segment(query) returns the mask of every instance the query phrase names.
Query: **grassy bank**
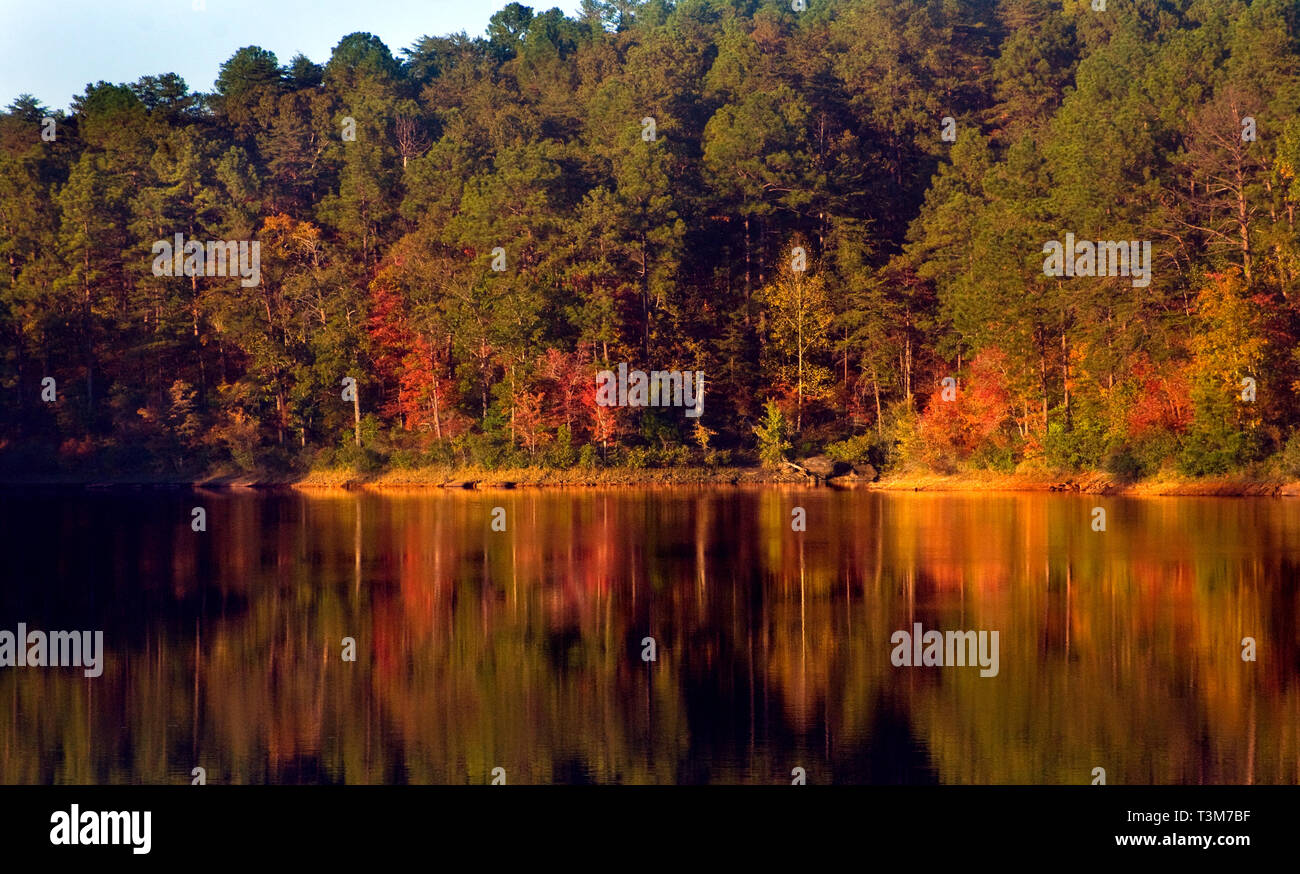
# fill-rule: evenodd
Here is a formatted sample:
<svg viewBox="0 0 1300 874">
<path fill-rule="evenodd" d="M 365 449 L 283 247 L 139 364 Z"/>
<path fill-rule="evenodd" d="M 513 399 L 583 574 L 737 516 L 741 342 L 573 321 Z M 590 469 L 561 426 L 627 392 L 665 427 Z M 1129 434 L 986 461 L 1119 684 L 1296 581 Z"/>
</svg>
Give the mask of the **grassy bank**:
<svg viewBox="0 0 1300 874">
<path fill-rule="evenodd" d="M 796 472 L 752 467 L 700 467 L 679 466 L 660 468 L 571 468 L 563 469 L 529 468 L 487 469 L 475 467 L 442 468 L 438 467 L 391 470 L 371 475 L 362 475 L 347 469 L 319 470 L 310 472 L 292 483 L 296 488 L 337 487 L 394 488 L 421 487 L 465 488 L 628 485 L 801 483 L 807 480 Z"/>
<path fill-rule="evenodd" d="M 595 468 L 574 467 L 562 469 L 534 467 L 490 469 L 472 466 L 403 468 L 365 474 L 349 468 L 323 468 L 301 473 L 277 473 L 218 470 L 199 475 L 169 474 L 64 474 L 56 473 L 10 474 L 0 477 L 0 486 L 75 486 L 98 487 L 127 486 L 187 486 L 253 488 L 453 488 L 626 486 L 688 484 L 705 485 L 790 484 L 810 481 L 793 470 L 756 467 L 722 467 L 680 466 L 657 468 L 607 467 Z"/>
<path fill-rule="evenodd" d="M 1094 472 L 1061 474 L 1041 473 L 1004 473 L 981 470 L 947 474 L 925 471 L 892 472 L 868 487 L 874 489 L 892 491 L 960 492 L 983 491 L 1032 492 L 1045 491 L 1108 495 L 1177 496 L 1300 496 L 1300 482 L 1276 478 L 1254 478 L 1243 476 L 1226 476 L 1195 478 L 1164 475 L 1127 483 L 1106 473 Z"/>
</svg>

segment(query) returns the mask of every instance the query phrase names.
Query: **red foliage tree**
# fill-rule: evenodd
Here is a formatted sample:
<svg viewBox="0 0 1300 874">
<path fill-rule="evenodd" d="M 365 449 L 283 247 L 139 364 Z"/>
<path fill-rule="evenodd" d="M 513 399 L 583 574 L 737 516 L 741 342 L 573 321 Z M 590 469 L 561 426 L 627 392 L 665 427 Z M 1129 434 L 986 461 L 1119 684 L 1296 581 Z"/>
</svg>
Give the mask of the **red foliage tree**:
<svg viewBox="0 0 1300 874">
<path fill-rule="evenodd" d="M 375 346 L 375 363 L 385 383 L 396 388 L 386 398 L 381 410 L 384 415 L 401 420 L 404 430 L 426 432 L 436 439 L 452 436 L 464 428 L 462 418 L 455 410 L 455 385 L 449 374 L 446 347 L 413 329 L 406 311 L 405 301 L 396 292 L 377 284 L 372 293 L 372 306 L 368 329 Z"/>
<path fill-rule="evenodd" d="M 931 460 L 945 457 L 951 460 L 964 460 L 979 447 L 1006 448 L 1013 442 L 1012 398 L 1007 379 L 1006 356 L 994 347 L 979 353 L 971 363 L 969 374 L 958 387 L 954 401 L 944 400 L 942 390 L 933 392 L 921 417 L 920 433 L 925 454 Z"/>
</svg>

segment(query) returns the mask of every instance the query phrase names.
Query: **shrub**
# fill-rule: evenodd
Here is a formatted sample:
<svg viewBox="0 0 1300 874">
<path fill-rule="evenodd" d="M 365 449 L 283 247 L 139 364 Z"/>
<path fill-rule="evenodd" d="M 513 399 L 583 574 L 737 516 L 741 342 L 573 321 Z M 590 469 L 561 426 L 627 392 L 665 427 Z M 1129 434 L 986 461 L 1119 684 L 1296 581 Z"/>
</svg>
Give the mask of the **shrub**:
<svg viewBox="0 0 1300 874">
<path fill-rule="evenodd" d="M 775 401 L 769 399 L 765 406 L 765 414 L 762 422 L 753 428 L 753 432 L 758 438 L 758 453 L 761 461 L 767 466 L 779 466 L 785 459 L 785 452 L 791 449 L 792 445 L 789 440 L 789 423 Z"/>
<path fill-rule="evenodd" d="M 1300 429 L 1291 433 L 1280 455 L 1281 468 L 1286 475 L 1293 478 L 1300 478 Z"/>
<path fill-rule="evenodd" d="M 362 475 L 372 475 L 381 472 L 384 467 L 386 459 L 384 455 L 376 450 L 366 446 L 358 447 L 353 443 L 349 443 L 338 450 L 335 454 L 336 462 Z"/>
<path fill-rule="evenodd" d="M 1253 433 L 1228 427 L 1216 428 L 1191 428 L 1184 444 L 1183 450 L 1178 460 L 1179 469 L 1184 473 L 1195 476 L 1222 474 L 1244 466 L 1258 457 L 1258 441 Z"/>
<path fill-rule="evenodd" d="M 842 461 L 852 463 L 869 463 L 878 468 L 883 465 L 887 451 L 886 443 L 875 434 L 862 434 L 829 444 L 824 448 L 824 454 L 833 461 Z"/>
<path fill-rule="evenodd" d="M 1132 452 L 1139 464 L 1143 475 L 1151 475 L 1159 472 L 1178 456 L 1180 448 L 1179 435 L 1172 431 L 1160 429 L 1146 433 L 1132 444 Z"/>
<path fill-rule="evenodd" d="M 577 453 L 573 445 L 572 431 L 567 424 L 561 424 L 557 430 L 554 440 L 546 450 L 543 456 L 544 463 L 550 467 L 561 469 L 567 469 L 573 466 L 577 459 Z"/>
<path fill-rule="evenodd" d="M 293 471 L 295 464 L 293 455 L 285 448 L 281 446 L 273 446 L 262 452 L 259 458 L 260 467 L 268 473 L 279 474 L 287 474 Z"/>
<path fill-rule="evenodd" d="M 260 445 L 260 435 L 256 425 L 250 420 L 242 417 L 233 419 L 214 428 L 211 433 L 212 437 L 226 448 L 233 463 L 243 471 L 254 471 L 257 466 L 257 456 Z"/>
<path fill-rule="evenodd" d="M 987 444 L 981 444 L 975 449 L 970 458 L 970 462 L 974 467 L 983 468 L 1005 473 L 1013 473 L 1018 465 L 1018 452 L 1015 446 L 998 446 Z"/>
<path fill-rule="evenodd" d="M 1178 461 L 1180 471 L 1193 475 L 1220 474 L 1243 468 L 1251 462 L 1259 459 L 1262 448 L 1257 426 L 1237 400 L 1235 384 L 1225 384 L 1214 373 L 1203 377 L 1193 385 L 1191 395 L 1194 411 Z"/>
<path fill-rule="evenodd" d="M 1123 446 L 1109 450 L 1103 461 L 1103 469 L 1126 482 L 1131 482 L 1140 478 L 1145 472 L 1141 462 L 1129 447 Z"/>
<path fill-rule="evenodd" d="M 422 462 L 427 465 L 440 466 L 457 466 L 458 459 L 455 447 L 450 439 L 445 438 L 440 440 L 436 440 L 425 449 L 422 456 Z"/>
<path fill-rule="evenodd" d="M 882 467 L 893 467 L 904 465 L 924 463 L 925 445 L 920 432 L 921 420 L 916 410 L 906 400 L 899 400 L 889 406 L 885 414 L 885 420 Z"/>
<path fill-rule="evenodd" d="M 1066 427 L 1065 411 L 1061 406 L 1053 410 L 1048 429 L 1043 441 L 1044 456 L 1048 464 L 1054 469 L 1074 471 L 1093 469 L 1104 463 L 1106 456 L 1108 427 L 1103 406 L 1094 400 L 1077 401 L 1070 412 L 1069 428 Z"/>
<path fill-rule="evenodd" d="M 704 457 L 705 464 L 711 467 L 724 467 L 729 466 L 732 462 L 732 455 L 731 450 L 715 450 L 711 449 L 706 451 Z"/>
<path fill-rule="evenodd" d="M 686 466 L 690 464 L 691 458 L 691 453 L 688 447 L 680 445 L 662 447 L 652 452 L 652 456 L 655 462 L 653 466 L 663 467 Z"/>
<path fill-rule="evenodd" d="M 651 452 L 644 448 L 635 447 L 627 449 L 624 459 L 624 466 L 633 469 L 642 469 L 651 466 Z"/>
<path fill-rule="evenodd" d="M 408 449 L 396 449 L 389 456 L 389 466 L 395 469 L 400 469 L 407 470 L 416 468 L 420 466 L 422 459 L 421 454 L 414 450 Z"/>
</svg>

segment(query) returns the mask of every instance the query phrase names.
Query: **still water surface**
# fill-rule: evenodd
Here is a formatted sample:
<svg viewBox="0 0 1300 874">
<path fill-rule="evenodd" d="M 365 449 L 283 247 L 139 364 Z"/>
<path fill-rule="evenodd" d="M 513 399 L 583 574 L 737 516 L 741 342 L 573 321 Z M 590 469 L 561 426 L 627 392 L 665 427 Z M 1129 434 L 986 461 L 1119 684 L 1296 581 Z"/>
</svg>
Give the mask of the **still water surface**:
<svg viewBox="0 0 1300 874">
<path fill-rule="evenodd" d="M 1269 499 L 1118 499 L 1040 494 L 950 495 L 726 487 L 473 492 L 0 491 L 0 629 L 103 629 L 106 667 L 94 680 L 71 668 L 0 668 L 0 783 L 188 783 L 194 766 L 204 766 L 210 783 L 486 783 L 500 766 L 511 783 L 787 783 L 798 766 L 812 783 L 1090 783 L 1094 767 L 1105 767 L 1108 783 L 1299 783 L 1300 779 L 1300 501 Z M 919 622 L 926 629 L 999 631 L 999 673 L 985 679 L 976 668 L 894 667 L 890 636 Z M 191 507 L 207 508 L 207 532 L 190 531 Z M 1092 507 L 1107 509 L 1107 531 L 1092 531 Z M 806 509 L 807 533 L 790 530 L 795 506 Z M 492 508 L 505 507 L 507 531 L 491 531 Z M 1241 660 L 1246 635 L 1257 641 L 1258 661 Z M 356 639 L 356 662 L 342 661 L 344 637 Z M 657 642 L 657 661 L 641 660 L 647 635 Z"/>
</svg>

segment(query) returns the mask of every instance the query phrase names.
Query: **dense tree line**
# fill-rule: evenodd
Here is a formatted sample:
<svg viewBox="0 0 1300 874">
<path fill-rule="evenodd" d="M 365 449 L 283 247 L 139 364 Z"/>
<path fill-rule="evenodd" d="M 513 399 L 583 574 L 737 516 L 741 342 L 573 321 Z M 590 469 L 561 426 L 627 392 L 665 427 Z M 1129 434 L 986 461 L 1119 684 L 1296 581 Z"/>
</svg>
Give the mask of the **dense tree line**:
<svg viewBox="0 0 1300 874">
<path fill-rule="evenodd" d="M 721 463 L 783 448 L 900 464 L 1106 468 L 1123 475 L 1225 472 L 1265 462 L 1300 471 L 1296 205 L 1300 202 L 1300 5 L 1293 0 L 1113 0 L 1101 11 L 1088 0 L 809 0 L 802 12 L 783 0 L 588 0 L 577 19 L 512 3 L 493 17 L 485 37 L 426 37 L 397 54 L 366 32 L 344 36 L 324 66 L 246 46 L 221 66 L 213 93 L 195 93 L 174 73 L 88 86 L 64 115 L 21 95 L 0 118 L 0 463 L 14 470 L 300 469 L 314 464 Z M 612 408 L 595 403 L 595 372 L 618 363 L 706 373 L 704 417 L 688 420 L 679 410 Z M 259 240 L 260 283 L 245 287 L 237 277 L 153 275 L 151 245 L 180 233 L 190 240 Z M 1150 240 L 1152 279 L 1045 276 L 1043 244 L 1069 233 L 1082 240 Z M 339 388 L 345 376 L 358 380 L 360 423 Z M 58 401 L 42 399 L 45 378 L 54 377 Z"/>
</svg>

